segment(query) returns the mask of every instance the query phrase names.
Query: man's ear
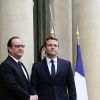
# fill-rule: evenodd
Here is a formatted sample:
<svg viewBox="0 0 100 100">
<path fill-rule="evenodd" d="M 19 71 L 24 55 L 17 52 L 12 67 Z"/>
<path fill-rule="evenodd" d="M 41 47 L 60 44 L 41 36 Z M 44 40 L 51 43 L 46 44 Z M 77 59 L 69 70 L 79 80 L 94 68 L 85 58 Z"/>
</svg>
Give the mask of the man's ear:
<svg viewBox="0 0 100 100">
<path fill-rule="evenodd" d="M 7 47 L 8 53 L 11 52 L 11 47 Z"/>
</svg>

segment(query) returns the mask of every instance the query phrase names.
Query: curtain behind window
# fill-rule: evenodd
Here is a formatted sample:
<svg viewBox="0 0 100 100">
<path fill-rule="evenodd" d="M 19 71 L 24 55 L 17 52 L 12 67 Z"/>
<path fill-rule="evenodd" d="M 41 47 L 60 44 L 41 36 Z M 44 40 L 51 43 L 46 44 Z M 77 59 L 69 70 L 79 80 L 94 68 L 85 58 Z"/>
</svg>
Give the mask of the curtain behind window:
<svg viewBox="0 0 100 100">
<path fill-rule="evenodd" d="M 34 56 L 35 60 L 34 58 L 35 61 L 40 60 L 40 54 L 39 54 L 41 46 L 43 45 L 43 40 L 44 42 L 45 37 L 47 37 L 51 31 L 53 23 L 53 21 L 51 11 L 52 10 L 51 7 L 51 1 L 53 0 L 49 1 L 51 0 L 33 0 L 34 4 L 33 11 L 33 17 L 34 25 L 33 23 L 34 27 L 33 26 L 34 30 L 34 44 L 35 42 L 34 47 L 34 54 L 35 58 Z"/>
</svg>

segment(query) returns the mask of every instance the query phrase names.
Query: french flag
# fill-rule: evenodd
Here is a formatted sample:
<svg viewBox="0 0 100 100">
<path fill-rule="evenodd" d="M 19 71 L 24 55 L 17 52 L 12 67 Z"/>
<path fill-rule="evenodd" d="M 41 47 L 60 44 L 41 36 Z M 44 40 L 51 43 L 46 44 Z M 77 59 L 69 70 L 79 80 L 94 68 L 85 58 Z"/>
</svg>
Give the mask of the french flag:
<svg viewBox="0 0 100 100">
<path fill-rule="evenodd" d="M 83 65 L 82 60 L 80 47 L 81 46 L 77 45 L 77 57 L 76 64 L 75 73 L 75 77 L 74 75 L 76 89 L 77 95 L 77 100 L 88 100 L 88 96 L 87 91 L 86 82 L 85 78 Z"/>
</svg>

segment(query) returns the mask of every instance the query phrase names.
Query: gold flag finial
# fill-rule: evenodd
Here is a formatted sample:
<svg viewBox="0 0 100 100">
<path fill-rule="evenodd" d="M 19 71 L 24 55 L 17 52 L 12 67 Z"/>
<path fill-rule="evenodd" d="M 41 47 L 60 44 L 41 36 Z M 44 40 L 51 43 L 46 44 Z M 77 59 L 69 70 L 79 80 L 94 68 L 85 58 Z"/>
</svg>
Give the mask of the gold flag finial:
<svg viewBox="0 0 100 100">
<path fill-rule="evenodd" d="M 77 28 L 77 33 L 76 31 L 77 38 L 77 42 L 79 46 L 79 36 L 78 25 Z"/>
<path fill-rule="evenodd" d="M 50 33 L 51 36 L 54 37 L 55 37 L 55 33 L 53 27 Z"/>
</svg>

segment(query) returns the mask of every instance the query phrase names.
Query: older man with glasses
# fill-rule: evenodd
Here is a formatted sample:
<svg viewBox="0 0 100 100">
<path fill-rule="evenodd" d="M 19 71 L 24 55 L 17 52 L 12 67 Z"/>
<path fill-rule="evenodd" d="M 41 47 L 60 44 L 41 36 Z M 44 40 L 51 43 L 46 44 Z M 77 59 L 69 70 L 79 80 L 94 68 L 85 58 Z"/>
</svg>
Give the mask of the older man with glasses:
<svg viewBox="0 0 100 100">
<path fill-rule="evenodd" d="M 15 36 L 15 37 L 10 38 L 7 44 L 8 56 L 1 64 L 0 67 L 0 100 L 36 100 L 38 99 L 37 96 L 34 96 L 30 95 L 29 90 L 29 78 L 28 73 L 25 67 L 20 60 L 24 53 L 24 49 L 25 45 L 24 45 L 22 40 L 18 37 Z"/>
</svg>

